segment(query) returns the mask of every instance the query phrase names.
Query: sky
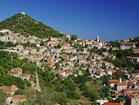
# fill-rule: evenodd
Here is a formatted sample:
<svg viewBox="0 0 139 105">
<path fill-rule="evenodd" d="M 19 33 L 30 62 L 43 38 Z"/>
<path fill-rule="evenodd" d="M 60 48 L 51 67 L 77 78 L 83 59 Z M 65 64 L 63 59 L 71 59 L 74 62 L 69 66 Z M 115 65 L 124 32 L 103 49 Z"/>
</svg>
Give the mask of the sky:
<svg viewBox="0 0 139 105">
<path fill-rule="evenodd" d="M 76 34 L 79 38 L 91 40 L 96 38 L 97 34 L 100 38 L 100 40 L 105 41 L 110 41 L 124 39 L 139 36 L 139 0 L 1 0 L 0 13 L 0 21 L 2 21 L 11 16 L 17 13 L 24 12 L 31 17 L 38 21 L 42 22 L 47 25 L 52 27 L 58 31 L 64 34 Z"/>
</svg>

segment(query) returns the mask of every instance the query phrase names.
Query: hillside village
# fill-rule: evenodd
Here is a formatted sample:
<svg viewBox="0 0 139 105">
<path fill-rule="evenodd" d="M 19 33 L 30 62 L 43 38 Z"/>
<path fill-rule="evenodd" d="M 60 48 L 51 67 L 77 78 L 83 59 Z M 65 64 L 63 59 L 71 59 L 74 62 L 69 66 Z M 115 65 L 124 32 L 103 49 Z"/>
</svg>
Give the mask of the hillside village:
<svg viewBox="0 0 139 105">
<path fill-rule="evenodd" d="M 109 54 L 109 50 L 115 51 L 118 50 L 123 50 L 132 49 L 135 54 L 139 54 L 139 50 L 136 46 L 136 43 L 131 41 L 127 40 L 122 41 L 120 47 L 115 47 L 111 46 L 108 42 L 101 42 L 98 35 L 95 40 L 85 40 L 77 38 L 73 38 L 76 37 L 68 34 L 67 34 L 62 37 L 39 38 L 35 36 L 25 35 L 20 34 L 22 33 L 16 33 L 7 29 L 2 29 L 0 32 L 2 34 L 0 37 L 0 41 L 5 42 L 11 42 L 15 44 L 18 43 L 16 46 L 8 47 L 1 49 L 0 48 L 1 51 L 5 51 L 17 53 L 19 59 L 24 60 L 22 59 L 27 59 L 32 62 L 34 62 L 37 66 L 43 70 L 45 70 L 45 68 L 49 68 L 51 72 L 55 75 L 58 75 L 62 77 L 62 78 L 66 78 L 72 75 L 77 78 L 79 74 L 80 75 L 82 76 L 85 72 L 83 71 L 87 71 L 92 79 L 98 79 L 103 77 L 110 76 L 110 78 L 106 81 L 108 82 L 101 84 L 105 87 L 106 86 L 110 86 L 110 88 L 109 93 L 110 93 L 113 100 L 115 100 L 119 98 L 124 98 L 124 100 L 119 102 L 111 102 L 106 98 L 101 99 L 101 98 L 96 100 L 96 102 L 100 105 L 139 105 L 139 86 L 138 82 L 139 78 L 139 73 L 137 72 L 133 73 L 129 73 L 127 69 L 128 68 L 123 68 L 115 66 L 112 62 L 107 62 L 109 61 L 103 60 L 107 57 L 111 57 L 113 60 L 116 59 L 116 56 L 110 53 Z M 2 91 L 7 93 L 8 97 L 6 98 L 5 103 L 9 105 L 16 105 L 20 102 L 27 101 L 26 96 L 25 96 L 21 94 L 16 95 L 14 94 L 18 89 L 18 87 L 13 84 L 9 87 L 5 86 L 0 87 Z M 36 75 L 34 73 L 35 81 L 31 81 L 30 79 L 32 75 L 27 73 L 22 73 L 22 69 L 18 67 L 17 68 L 13 68 L 7 72 L 7 75 L 11 75 L 12 76 L 21 78 L 23 80 L 28 80 L 32 83 L 30 87 L 34 87 L 33 89 L 37 90 L 41 92 L 41 88 L 42 88 L 39 83 L 39 79 L 36 71 Z M 119 70 L 120 69 L 122 74 L 127 78 L 123 80 L 122 81 L 122 76 L 117 79 L 112 79 L 113 74 Z M 137 63 L 139 62 L 139 57 L 137 56 L 132 56 L 128 55 L 126 59 L 130 59 L 132 62 Z M 100 49 L 106 49 L 100 54 L 98 53 Z M 25 47 L 24 44 L 28 44 Z M 87 102 L 86 105 L 90 105 Z"/>
</svg>

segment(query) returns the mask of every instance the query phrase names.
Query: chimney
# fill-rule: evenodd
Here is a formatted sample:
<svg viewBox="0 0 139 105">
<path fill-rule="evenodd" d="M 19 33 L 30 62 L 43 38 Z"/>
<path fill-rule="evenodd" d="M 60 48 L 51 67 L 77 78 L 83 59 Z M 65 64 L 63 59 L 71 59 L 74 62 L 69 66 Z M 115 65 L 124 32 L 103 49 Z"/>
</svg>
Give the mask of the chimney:
<svg viewBox="0 0 139 105">
<path fill-rule="evenodd" d="M 122 78 L 119 78 L 119 82 L 122 83 Z"/>
</svg>

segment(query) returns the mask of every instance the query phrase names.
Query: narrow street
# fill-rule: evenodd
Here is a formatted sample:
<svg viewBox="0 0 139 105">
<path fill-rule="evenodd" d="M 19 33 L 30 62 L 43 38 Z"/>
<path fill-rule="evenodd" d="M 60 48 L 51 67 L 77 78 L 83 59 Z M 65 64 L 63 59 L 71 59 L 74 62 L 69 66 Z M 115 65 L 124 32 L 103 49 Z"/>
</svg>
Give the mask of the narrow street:
<svg viewBox="0 0 139 105">
<path fill-rule="evenodd" d="M 36 72 L 36 85 L 35 89 L 39 91 L 40 93 L 41 91 L 40 84 L 39 83 L 39 79 L 37 71 Z"/>
</svg>

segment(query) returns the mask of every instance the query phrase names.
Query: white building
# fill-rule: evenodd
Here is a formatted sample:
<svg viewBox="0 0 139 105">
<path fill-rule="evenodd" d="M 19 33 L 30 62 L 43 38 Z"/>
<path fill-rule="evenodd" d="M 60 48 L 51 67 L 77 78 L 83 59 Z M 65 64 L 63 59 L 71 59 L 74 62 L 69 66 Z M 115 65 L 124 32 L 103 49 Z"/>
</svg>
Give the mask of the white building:
<svg viewBox="0 0 139 105">
<path fill-rule="evenodd" d="M 130 49 L 131 48 L 135 48 L 135 46 L 136 48 L 135 43 L 131 42 L 123 42 L 120 47 L 122 51 L 123 50 Z"/>
</svg>

